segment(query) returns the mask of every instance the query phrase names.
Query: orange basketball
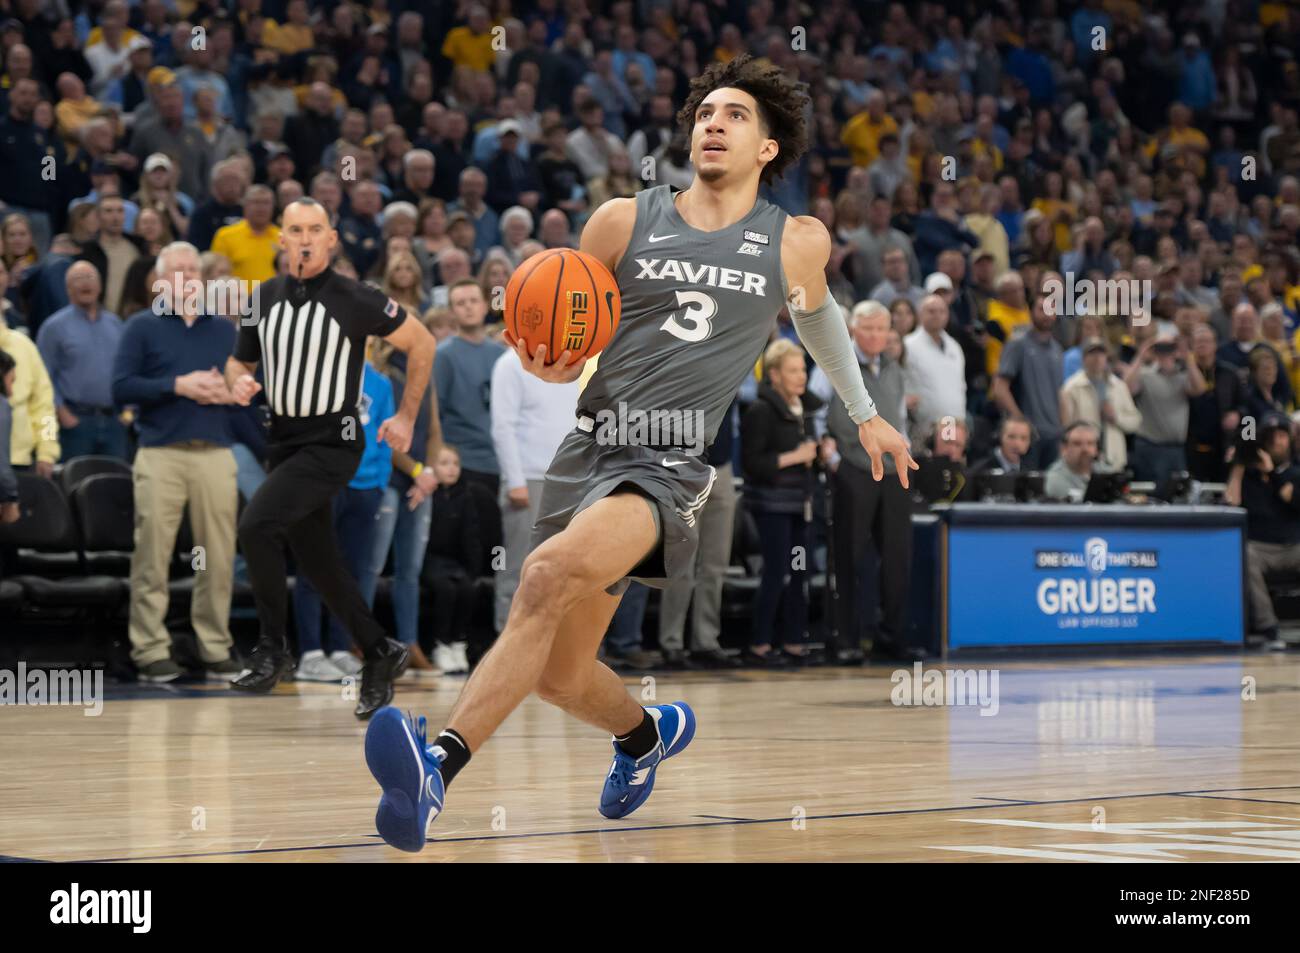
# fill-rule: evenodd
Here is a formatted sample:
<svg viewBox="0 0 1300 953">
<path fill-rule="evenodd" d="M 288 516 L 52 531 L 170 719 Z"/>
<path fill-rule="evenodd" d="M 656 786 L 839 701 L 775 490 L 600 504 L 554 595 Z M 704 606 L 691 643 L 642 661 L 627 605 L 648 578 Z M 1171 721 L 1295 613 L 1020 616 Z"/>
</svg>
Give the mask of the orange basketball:
<svg viewBox="0 0 1300 953">
<path fill-rule="evenodd" d="M 541 344 L 545 344 L 548 364 L 561 352 L 568 350 L 577 358 L 594 356 L 607 346 L 616 330 L 621 310 L 621 300 L 615 278 L 605 265 L 590 254 L 562 247 L 538 253 L 525 260 L 514 272 L 505 291 L 504 316 L 506 326 L 518 340 L 524 341 L 530 354 Z"/>
</svg>

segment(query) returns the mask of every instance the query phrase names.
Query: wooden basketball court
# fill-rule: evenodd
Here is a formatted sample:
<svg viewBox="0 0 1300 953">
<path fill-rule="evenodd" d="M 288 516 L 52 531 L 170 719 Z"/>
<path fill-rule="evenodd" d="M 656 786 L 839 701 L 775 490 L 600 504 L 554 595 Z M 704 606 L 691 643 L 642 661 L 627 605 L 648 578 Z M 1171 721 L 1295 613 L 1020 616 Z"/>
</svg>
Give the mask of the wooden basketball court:
<svg viewBox="0 0 1300 953">
<path fill-rule="evenodd" d="M 339 687 L 287 683 L 265 698 L 237 695 L 216 685 L 108 686 L 101 716 L 87 718 L 79 707 L 0 707 L 0 857 L 40 860 L 347 861 L 971 861 L 1010 860 L 1133 861 L 1300 860 L 1300 656 L 1229 654 L 1074 661 L 957 663 L 950 667 L 997 672 L 996 714 L 981 715 L 979 706 L 896 706 L 891 669 L 813 669 L 795 673 L 669 673 L 627 682 L 649 702 L 686 699 L 699 715 L 699 731 L 689 750 L 661 768 L 648 804 L 623 822 L 606 821 L 595 808 L 610 757 L 609 738 L 533 698 L 524 704 L 457 779 L 423 853 L 410 856 L 384 846 L 372 827 L 378 791 L 362 761 L 363 729 Z M 402 680 L 396 702 L 440 727 L 463 679 Z"/>
</svg>

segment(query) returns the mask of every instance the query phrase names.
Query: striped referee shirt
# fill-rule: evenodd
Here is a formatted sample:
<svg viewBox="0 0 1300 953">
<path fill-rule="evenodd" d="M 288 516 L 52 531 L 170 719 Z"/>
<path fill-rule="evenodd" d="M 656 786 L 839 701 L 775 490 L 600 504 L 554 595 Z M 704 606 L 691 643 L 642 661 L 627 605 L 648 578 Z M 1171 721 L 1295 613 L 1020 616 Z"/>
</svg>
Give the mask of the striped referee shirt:
<svg viewBox="0 0 1300 953">
<path fill-rule="evenodd" d="M 241 325 L 233 354 L 243 364 L 262 364 L 265 398 L 271 411 L 272 439 L 336 431 L 338 419 L 356 413 L 362 391 L 365 346 L 368 335 L 387 336 L 397 331 L 406 318 L 405 309 L 379 291 L 328 270 L 303 282 L 281 275 L 261 285 L 260 313 L 256 321 Z"/>
</svg>

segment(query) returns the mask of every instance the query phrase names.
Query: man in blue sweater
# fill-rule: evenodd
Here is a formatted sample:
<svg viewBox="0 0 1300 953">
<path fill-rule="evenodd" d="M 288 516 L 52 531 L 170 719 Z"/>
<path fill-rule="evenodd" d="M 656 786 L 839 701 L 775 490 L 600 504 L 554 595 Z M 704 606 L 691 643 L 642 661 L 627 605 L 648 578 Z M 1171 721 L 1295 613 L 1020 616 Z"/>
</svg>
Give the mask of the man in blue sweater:
<svg viewBox="0 0 1300 953">
<path fill-rule="evenodd" d="M 236 462 L 230 448 L 228 403 L 232 402 L 220 370 L 235 344 L 235 326 L 223 317 L 201 314 L 189 292 L 200 282 L 199 252 L 193 245 L 178 241 L 163 248 L 156 261 L 157 288 L 168 286 L 153 308 L 133 315 L 124 327 L 113 367 L 112 394 L 115 405 L 138 407 L 139 448 L 133 465 L 135 534 L 131 564 L 129 632 L 132 657 L 143 681 L 168 682 L 182 674 L 170 654 L 170 636 L 164 624 L 168 603 L 168 570 L 182 514 L 187 504 L 195 545 L 196 578 L 190 615 L 204 665 L 210 678 L 229 681 L 243 669 L 231 655 L 232 640 L 228 625 L 231 598 L 237 511 Z"/>
<path fill-rule="evenodd" d="M 491 431 L 490 393 L 493 368 L 506 348 L 487 337 L 485 325 L 488 303 L 477 281 L 468 277 L 451 285 L 448 294 L 449 304 L 457 325 L 457 334 L 442 344 L 435 355 L 434 369 L 439 413 L 444 442 L 456 447 L 461 454 L 463 478 L 481 483 L 495 498 L 499 492 L 500 472 Z"/>
</svg>

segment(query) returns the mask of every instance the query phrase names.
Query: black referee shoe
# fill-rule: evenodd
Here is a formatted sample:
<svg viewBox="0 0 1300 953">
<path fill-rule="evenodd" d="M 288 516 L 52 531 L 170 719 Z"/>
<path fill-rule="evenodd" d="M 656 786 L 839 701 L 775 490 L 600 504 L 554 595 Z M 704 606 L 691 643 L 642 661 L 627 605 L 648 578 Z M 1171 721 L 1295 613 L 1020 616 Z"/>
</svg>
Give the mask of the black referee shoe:
<svg viewBox="0 0 1300 953">
<path fill-rule="evenodd" d="M 410 661 L 410 650 L 405 644 L 392 639 L 385 639 L 381 645 L 378 654 L 364 659 L 361 672 L 361 684 L 359 700 L 354 713 L 359 719 L 366 720 L 377 710 L 389 704 L 395 695 L 393 683 L 406 669 Z"/>
<path fill-rule="evenodd" d="M 230 682 L 230 688 L 237 690 L 252 693 L 262 694 L 269 693 L 277 683 L 294 670 L 294 658 L 282 640 L 277 641 L 262 639 L 257 643 L 243 672 Z"/>
</svg>

